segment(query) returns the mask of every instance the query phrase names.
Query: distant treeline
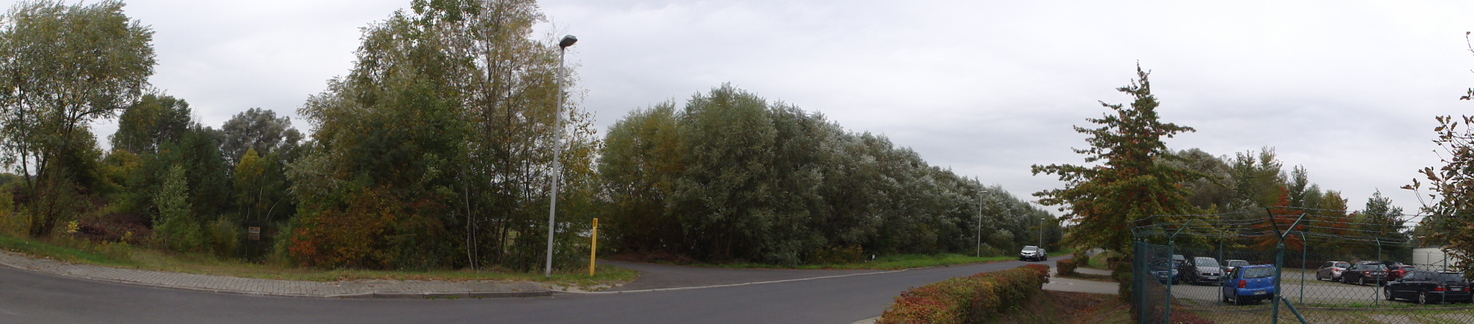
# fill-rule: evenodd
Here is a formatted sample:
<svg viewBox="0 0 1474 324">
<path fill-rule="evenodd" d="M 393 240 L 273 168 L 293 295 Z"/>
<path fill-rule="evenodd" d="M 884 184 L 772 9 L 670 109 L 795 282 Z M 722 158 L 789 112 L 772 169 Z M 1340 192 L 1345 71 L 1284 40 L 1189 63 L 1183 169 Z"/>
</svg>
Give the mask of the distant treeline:
<svg viewBox="0 0 1474 324">
<path fill-rule="evenodd" d="M 628 251 L 677 253 L 708 261 L 742 260 L 789 264 L 845 257 L 845 250 L 868 253 L 975 253 L 980 220 L 985 254 L 992 255 L 1038 241 L 1040 224 L 1045 225 L 1045 239 L 1054 243 L 1061 234 L 1053 218 L 997 187 L 987 187 L 942 168 L 928 165 L 913 150 L 895 147 L 886 137 L 848 131 L 817 113 L 809 113 L 789 104 L 772 103 L 726 84 L 689 100 L 681 109 L 671 102 L 632 112 L 610 129 L 598 167 L 610 205 L 607 214 L 615 247 Z"/>
</svg>

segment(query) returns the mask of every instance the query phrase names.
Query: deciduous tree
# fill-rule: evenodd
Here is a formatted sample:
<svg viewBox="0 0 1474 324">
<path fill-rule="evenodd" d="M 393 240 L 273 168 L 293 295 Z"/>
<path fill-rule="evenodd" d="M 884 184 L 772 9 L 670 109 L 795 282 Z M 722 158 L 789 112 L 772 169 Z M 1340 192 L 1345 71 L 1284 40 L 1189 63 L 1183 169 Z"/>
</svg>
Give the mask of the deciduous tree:
<svg viewBox="0 0 1474 324">
<path fill-rule="evenodd" d="M 122 14 L 123 2 L 105 1 L 87 5 L 66 5 L 58 1 L 25 1 L 16 5 L 1 19 L 0 28 L 0 119 L 3 123 L 3 145 L 10 158 L 29 183 L 31 211 L 39 215 L 31 230 L 34 235 L 47 235 L 65 213 L 64 200 L 86 192 L 89 168 L 75 162 L 99 159 L 85 152 L 96 149 L 87 125 L 98 119 L 111 117 L 140 97 L 155 63 L 155 55 L 151 44 L 152 30 Z"/>
</svg>

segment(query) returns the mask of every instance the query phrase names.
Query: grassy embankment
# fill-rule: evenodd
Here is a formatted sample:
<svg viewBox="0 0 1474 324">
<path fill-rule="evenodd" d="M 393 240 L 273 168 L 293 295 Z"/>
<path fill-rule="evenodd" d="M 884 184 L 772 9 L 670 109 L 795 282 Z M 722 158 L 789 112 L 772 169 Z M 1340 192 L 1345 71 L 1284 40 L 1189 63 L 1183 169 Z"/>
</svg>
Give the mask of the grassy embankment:
<svg viewBox="0 0 1474 324">
<path fill-rule="evenodd" d="M 1107 258 L 1114 255 L 1116 253 L 1108 251 L 1097 253 L 1097 254 L 1089 258 L 1088 262 L 1081 266 L 1098 269 L 1110 270 L 1107 264 Z"/>
<path fill-rule="evenodd" d="M 636 271 L 601 264 L 593 277 L 588 276 L 586 267 L 556 271 L 551 278 L 545 278 L 540 271 L 532 273 L 509 271 L 498 269 L 478 271 L 463 270 L 395 271 L 305 268 L 221 258 L 206 254 L 178 254 L 122 244 L 99 244 L 85 241 L 60 238 L 47 241 L 19 238 L 0 234 L 0 249 L 68 262 L 122 268 L 252 278 L 309 281 L 327 281 L 373 279 L 408 280 L 446 280 L 451 281 L 472 280 L 527 281 L 543 282 L 566 286 L 592 287 L 632 281 L 637 275 Z"/>
<path fill-rule="evenodd" d="M 905 254 L 901 255 L 879 256 L 873 260 L 858 262 L 846 263 L 805 264 L 791 266 L 755 263 L 712 263 L 688 262 L 648 261 L 653 263 L 674 264 L 689 266 L 724 268 L 753 269 L 826 269 L 849 270 L 895 270 L 913 268 L 957 265 L 990 262 L 1018 260 L 1017 256 L 976 257 L 957 254 L 940 254 L 934 255 Z M 1070 255 L 1070 251 L 1049 252 L 1051 258 Z"/>
</svg>

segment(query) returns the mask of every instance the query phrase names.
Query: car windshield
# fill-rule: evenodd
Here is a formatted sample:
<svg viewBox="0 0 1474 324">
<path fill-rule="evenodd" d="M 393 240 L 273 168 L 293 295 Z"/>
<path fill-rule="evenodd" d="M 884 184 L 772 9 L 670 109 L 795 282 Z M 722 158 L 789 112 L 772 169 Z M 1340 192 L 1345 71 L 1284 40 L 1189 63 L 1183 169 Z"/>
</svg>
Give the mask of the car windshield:
<svg viewBox="0 0 1474 324">
<path fill-rule="evenodd" d="M 1363 265 L 1363 270 L 1385 270 L 1385 269 L 1384 265 L 1380 264 L 1367 264 Z"/>
<path fill-rule="evenodd" d="M 1244 271 L 1244 279 L 1251 279 L 1271 277 L 1274 275 L 1274 267 L 1256 267 L 1254 268 L 1246 268 Z"/>
<path fill-rule="evenodd" d="M 1244 266 L 1250 264 L 1246 261 L 1242 260 L 1230 260 L 1226 262 L 1228 266 L 1233 266 L 1235 267 L 1240 266 Z"/>
<path fill-rule="evenodd" d="M 1349 263 L 1343 262 L 1339 262 L 1334 264 L 1335 267 L 1344 268 L 1345 268 L 1349 267 Z"/>
<path fill-rule="evenodd" d="M 1025 246 L 1024 248 L 1023 246 L 1023 251 L 1028 252 L 1033 252 L 1037 250 L 1037 247 L 1035 246 Z"/>
<path fill-rule="evenodd" d="M 1211 258 L 1196 258 L 1195 261 L 1197 266 L 1202 267 L 1215 267 L 1219 266 L 1216 260 Z"/>
</svg>

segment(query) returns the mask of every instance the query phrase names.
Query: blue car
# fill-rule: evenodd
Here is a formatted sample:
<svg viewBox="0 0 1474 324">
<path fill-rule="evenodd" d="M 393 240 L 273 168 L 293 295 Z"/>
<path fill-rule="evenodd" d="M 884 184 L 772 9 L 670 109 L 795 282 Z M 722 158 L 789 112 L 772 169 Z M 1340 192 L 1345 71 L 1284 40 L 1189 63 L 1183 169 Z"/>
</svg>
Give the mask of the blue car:
<svg viewBox="0 0 1474 324">
<path fill-rule="evenodd" d="M 1276 269 L 1271 265 L 1249 265 L 1236 268 L 1225 277 L 1221 284 L 1222 301 L 1235 305 L 1241 305 L 1253 303 L 1275 298 L 1276 294 L 1274 283 Z"/>
<path fill-rule="evenodd" d="M 1175 269 L 1171 269 L 1170 271 L 1166 270 L 1153 271 L 1154 276 L 1157 278 L 1160 283 L 1165 284 L 1177 285 L 1180 281 L 1180 277 L 1178 271 Z"/>
<path fill-rule="evenodd" d="M 1174 260 L 1171 267 L 1168 267 L 1167 270 L 1158 270 L 1152 271 L 1153 276 L 1156 277 L 1159 282 L 1163 284 L 1177 285 L 1180 281 L 1180 276 L 1177 268 L 1181 265 L 1181 260 Z M 1159 269 L 1165 267 L 1165 265 L 1160 265 L 1155 268 Z"/>
</svg>

